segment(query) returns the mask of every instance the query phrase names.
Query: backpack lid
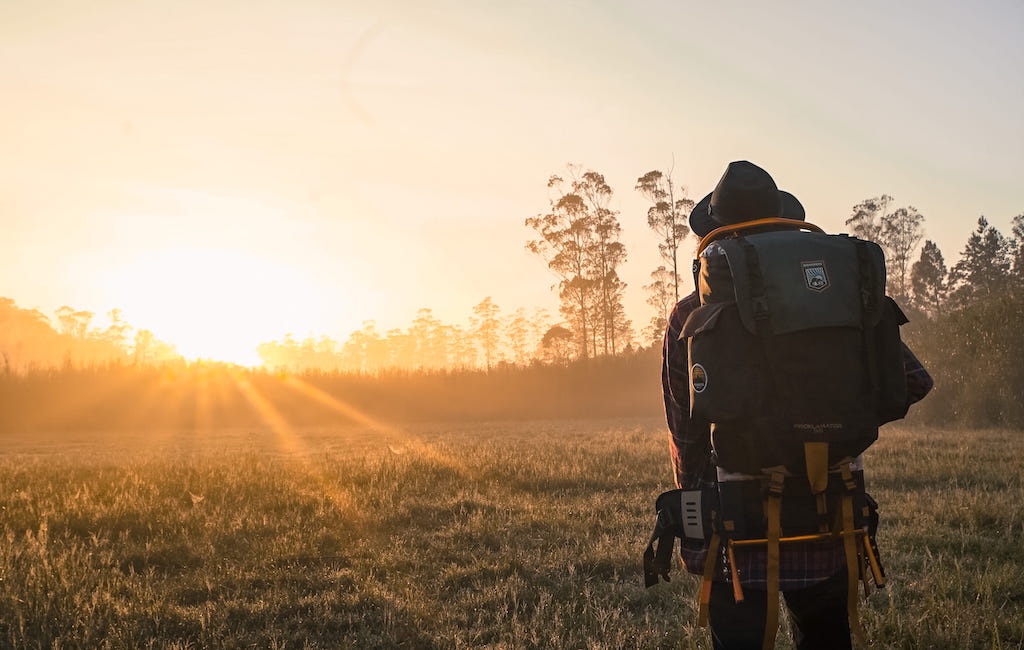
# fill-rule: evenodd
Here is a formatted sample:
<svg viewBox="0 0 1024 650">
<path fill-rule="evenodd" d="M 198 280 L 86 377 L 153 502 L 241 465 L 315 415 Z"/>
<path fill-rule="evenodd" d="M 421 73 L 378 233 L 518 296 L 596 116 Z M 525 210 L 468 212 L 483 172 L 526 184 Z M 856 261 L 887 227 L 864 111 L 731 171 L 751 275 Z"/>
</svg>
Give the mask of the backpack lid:
<svg viewBox="0 0 1024 650">
<path fill-rule="evenodd" d="M 880 320 L 885 284 L 884 255 L 877 244 L 847 236 L 787 230 L 761 233 L 719 242 L 729 262 L 738 310 L 745 329 L 757 334 L 759 317 L 768 321 L 768 332 L 782 334 L 820 327 L 857 327 L 874 326 Z M 758 297 L 758 283 L 762 286 L 763 295 Z"/>
</svg>

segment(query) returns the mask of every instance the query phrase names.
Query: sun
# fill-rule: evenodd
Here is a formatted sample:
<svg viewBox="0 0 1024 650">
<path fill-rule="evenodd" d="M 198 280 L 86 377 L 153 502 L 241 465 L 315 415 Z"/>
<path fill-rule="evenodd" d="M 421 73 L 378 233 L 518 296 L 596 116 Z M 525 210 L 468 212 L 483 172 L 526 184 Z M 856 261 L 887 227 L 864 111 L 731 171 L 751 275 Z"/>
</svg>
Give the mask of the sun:
<svg viewBox="0 0 1024 650">
<path fill-rule="evenodd" d="M 177 247 L 158 250 L 140 257 L 120 268 L 110 278 L 112 298 L 122 309 L 126 320 L 139 329 L 149 329 L 159 338 L 173 344 L 181 355 L 189 360 L 206 359 L 255 366 L 262 364 L 256 349 L 260 343 L 280 338 L 286 333 L 315 331 L 319 327 L 317 306 L 322 297 L 316 283 L 293 268 L 267 258 L 238 249 L 191 247 Z"/>
</svg>

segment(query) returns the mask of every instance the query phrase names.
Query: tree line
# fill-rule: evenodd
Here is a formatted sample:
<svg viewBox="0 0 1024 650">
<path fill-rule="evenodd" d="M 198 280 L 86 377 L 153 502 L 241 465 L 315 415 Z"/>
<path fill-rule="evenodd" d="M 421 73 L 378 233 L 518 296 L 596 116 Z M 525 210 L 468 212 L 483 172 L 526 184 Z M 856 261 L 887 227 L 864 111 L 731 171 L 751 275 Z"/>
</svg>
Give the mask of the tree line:
<svg viewBox="0 0 1024 650">
<path fill-rule="evenodd" d="M 21 309 L 12 299 L 0 297 L 0 372 L 10 375 L 57 368 L 83 367 L 113 364 L 154 365 L 181 360 L 172 345 L 156 337 L 151 330 L 135 328 L 125 321 L 120 311 L 116 309 L 108 313 L 110 323 L 103 328 L 94 326 L 95 313 L 84 310 L 78 310 L 66 305 L 58 308 L 53 320 L 37 309 Z"/>
<path fill-rule="evenodd" d="M 274 369 L 297 371 L 315 370 L 375 374 L 390 370 L 491 369 L 500 366 L 521 367 L 537 363 L 562 364 L 568 356 L 561 339 L 551 336 L 551 319 L 544 309 L 536 309 L 530 314 L 524 307 L 506 315 L 490 296 L 473 306 L 468 325 L 444 323 L 428 308 L 421 308 L 407 328 L 394 328 L 382 332 L 375 321 L 367 321 L 343 342 L 324 336 L 299 340 L 289 335 L 282 339 L 263 343 L 258 346 L 258 353 L 264 365 Z"/>
</svg>

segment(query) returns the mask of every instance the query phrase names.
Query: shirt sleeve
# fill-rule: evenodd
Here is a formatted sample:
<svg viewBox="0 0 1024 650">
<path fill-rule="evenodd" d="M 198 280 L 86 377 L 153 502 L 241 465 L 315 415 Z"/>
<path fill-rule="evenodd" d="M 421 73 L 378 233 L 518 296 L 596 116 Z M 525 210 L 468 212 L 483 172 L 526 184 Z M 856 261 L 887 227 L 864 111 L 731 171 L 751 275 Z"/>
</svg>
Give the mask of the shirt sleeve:
<svg viewBox="0 0 1024 650">
<path fill-rule="evenodd" d="M 906 344 L 902 343 L 902 348 L 907 387 L 908 405 L 914 404 L 924 398 L 932 389 L 934 385 L 934 381 L 923 365 Z"/>
<path fill-rule="evenodd" d="M 689 366 L 685 340 L 678 339 L 688 315 L 699 305 L 696 294 L 691 294 L 678 303 L 670 316 L 663 344 L 662 383 L 667 423 L 671 434 L 670 447 L 675 482 L 676 486 L 685 489 L 698 488 L 710 464 L 710 433 L 708 424 L 691 420 L 689 413 Z"/>
</svg>

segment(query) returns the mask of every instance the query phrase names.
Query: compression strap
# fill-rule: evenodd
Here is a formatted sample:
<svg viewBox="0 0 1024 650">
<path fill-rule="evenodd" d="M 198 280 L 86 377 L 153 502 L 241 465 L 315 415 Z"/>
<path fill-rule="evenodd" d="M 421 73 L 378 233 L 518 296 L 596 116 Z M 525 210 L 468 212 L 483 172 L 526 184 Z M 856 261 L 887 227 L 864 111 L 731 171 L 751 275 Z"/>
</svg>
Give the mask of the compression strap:
<svg viewBox="0 0 1024 650">
<path fill-rule="evenodd" d="M 704 569 L 699 601 L 698 616 L 698 626 L 705 627 L 708 625 L 708 615 L 711 591 L 715 569 L 717 564 L 721 538 L 717 532 L 712 534 L 705 559 Z"/>
<path fill-rule="evenodd" d="M 767 525 L 766 538 L 766 596 L 767 605 L 763 643 L 763 650 L 771 650 L 775 647 L 776 634 L 778 625 L 781 519 L 781 501 L 785 477 L 781 472 L 774 472 L 771 476 L 768 492 L 766 510 Z"/>
<path fill-rule="evenodd" d="M 729 562 L 734 601 L 738 604 L 743 602 L 745 598 L 741 583 L 734 551 L 734 544 L 733 540 L 729 540 L 726 549 L 727 557 Z"/>
<path fill-rule="evenodd" d="M 855 637 L 860 644 L 864 645 L 864 637 L 858 614 L 858 591 L 860 568 L 860 557 L 855 533 L 853 510 L 853 493 L 856 487 L 850 468 L 849 463 L 842 463 L 842 477 L 846 488 L 841 501 L 842 532 L 847 570 L 847 600 L 849 625 Z"/>
<path fill-rule="evenodd" d="M 804 445 L 805 467 L 811 492 L 815 496 L 819 523 L 818 532 L 825 532 L 829 530 L 829 521 L 827 497 L 826 492 L 829 480 L 828 458 L 829 454 L 829 443 L 821 441 L 805 441 Z"/>
<path fill-rule="evenodd" d="M 875 586 L 880 589 L 885 587 L 885 577 L 875 550 L 872 546 L 869 534 L 864 534 L 863 539 L 864 553 L 868 559 Z"/>
</svg>

